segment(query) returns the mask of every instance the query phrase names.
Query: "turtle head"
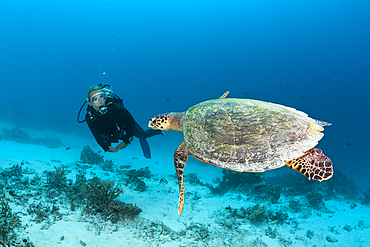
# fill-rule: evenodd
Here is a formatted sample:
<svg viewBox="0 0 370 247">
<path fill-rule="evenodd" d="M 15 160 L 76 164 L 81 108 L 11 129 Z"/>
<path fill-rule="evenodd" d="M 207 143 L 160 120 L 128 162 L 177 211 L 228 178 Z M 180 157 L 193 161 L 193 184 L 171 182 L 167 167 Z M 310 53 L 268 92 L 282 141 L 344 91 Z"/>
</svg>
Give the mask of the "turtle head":
<svg viewBox="0 0 370 247">
<path fill-rule="evenodd" d="M 154 117 L 150 119 L 148 126 L 154 129 L 162 130 L 167 131 L 173 130 L 182 131 L 182 117 L 183 113 L 170 113 L 166 114 L 161 114 Z"/>
</svg>

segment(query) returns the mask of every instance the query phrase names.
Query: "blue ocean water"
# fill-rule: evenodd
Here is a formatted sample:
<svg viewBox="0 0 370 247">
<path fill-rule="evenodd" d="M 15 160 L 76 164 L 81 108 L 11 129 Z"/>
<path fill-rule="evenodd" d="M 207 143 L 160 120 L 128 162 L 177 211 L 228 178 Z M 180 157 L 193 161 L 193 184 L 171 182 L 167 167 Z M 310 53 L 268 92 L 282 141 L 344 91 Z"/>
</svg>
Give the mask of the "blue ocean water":
<svg viewBox="0 0 370 247">
<path fill-rule="evenodd" d="M 109 0 L 77 1 L 2 1 L 0 11 L 0 68 L 2 89 L 1 120 L 24 127 L 90 135 L 86 124 L 77 124 L 76 117 L 90 85 L 101 82 L 110 84 L 115 92 L 123 98 L 126 106 L 142 126 L 146 126 L 149 118 L 159 113 L 184 110 L 201 101 L 218 97 L 229 89 L 230 97 L 259 99 L 293 107 L 308 113 L 311 117 L 334 124 L 325 129 L 325 136 L 318 146 L 333 160 L 335 168 L 354 180 L 363 192 L 368 190 L 370 131 L 369 99 L 370 93 L 370 32 L 370 3 L 366 1 L 275 1 L 271 0 L 253 1 L 232 0 L 228 1 L 146 1 L 142 0 L 128 1 Z M 180 140 L 180 135 L 168 133 Z"/>
</svg>

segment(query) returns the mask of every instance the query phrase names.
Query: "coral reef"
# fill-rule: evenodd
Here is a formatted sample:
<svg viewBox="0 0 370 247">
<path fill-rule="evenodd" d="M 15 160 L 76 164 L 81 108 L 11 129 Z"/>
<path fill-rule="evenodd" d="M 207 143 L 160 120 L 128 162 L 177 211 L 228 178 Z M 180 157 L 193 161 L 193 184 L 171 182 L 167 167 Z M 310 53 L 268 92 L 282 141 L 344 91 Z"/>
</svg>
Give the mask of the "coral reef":
<svg viewBox="0 0 370 247">
<path fill-rule="evenodd" d="M 186 226 L 186 231 L 191 232 L 192 232 L 192 238 L 198 243 L 203 241 L 206 242 L 210 237 L 210 233 L 207 226 L 203 225 L 203 224 L 191 222 L 190 224 Z"/>
<path fill-rule="evenodd" d="M 97 153 L 93 152 L 93 151 L 89 146 L 85 146 L 83 149 L 83 150 L 80 155 L 80 159 L 82 163 L 86 163 L 88 164 L 95 165 L 103 163 L 104 159 L 102 155 L 100 155 Z"/>
<path fill-rule="evenodd" d="M 312 209 L 307 202 L 303 199 L 295 199 L 294 198 L 289 201 L 289 205 L 288 208 L 290 212 L 301 214 L 300 218 L 308 218 L 312 213 L 311 214 Z"/>
<path fill-rule="evenodd" d="M 269 238 L 275 239 L 277 236 L 277 232 L 276 228 L 274 229 L 273 229 L 269 226 L 266 230 L 265 228 L 265 232 L 266 236 L 271 237 Z"/>
<path fill-rule="evenodd" d="M 122 189 L 117 186 L 114 186 L 116 182 L 109 180 L 102 180 L 97 177 L 93 177 L 95 178 L 90 179 L 84 187 L 84 191 L 86 195 L 87 201 L 86 209 L 91 209 L 97 212 L 103 212 L 107 208 L 111 206 L 113 202 L 123 191 Z"/>
<path fill-rule="evenodd" d="M 52 159 L 52 164 L 60 165 L 54 167 L 44 161 L 46 171 L 40 174 L 30 173 L 33 169 L 29 162 L 23 161 L 17 164 L 9 164 L 8 168 L 0 171 L 0 198 L 3 193 L 13 205 L 23 209 L 23 214 L 29 225 L 22 226 L 23 230 L 32 225 L 42 224 L 41 229 L 46 229 L 58 220 L 87 222 L 87 229 L 98 235 L 104 232 L 110 234 L 122 229 L 131 230 L 136 239 L 158 246 L 177 241 L 185 246 L 267 246 L 262 240 L 272 245 L 291 246 L 313 245 L 317 242 L 327 244 L 336 242 L 332 235 L 340 242 L 343 237 L 338 234 L 352 234 L 359 230 L 367 231 L 370 225 L 365 221 L 347 222 L 341 225 L 328 234 L 314 228 L 315 232 L 308 230 L 306 220 L 300 220 L 300 217 L 307 218 L 314 215 L 328 219 L 333 216 L 325 213 L 325 203 L 333 210 L 338 209 L 329 202 L 324 201 L 330 198 L 348 200 L 350 191 L 356 191 L 355 187 L 347 186 L 351 181 L 338 175 L 338 180 L 331 184 L 327 181 L 320 183 L 308 181 L 303 176 L 265 177 L 250 173 L 238 173 L 222 169 L 223 176 L 216 188 L 202 182 L 195 173 L 186 174 L 185 179 L 188 184 L 204 186 L 209 188 L 218 196 L 213 196 L 203 187 L 200 191 L 198 186 L 189 189 L 185 195 L 194 214 L 190 219 L 179 218 L 173 231 L 171 224 L 167 226 L 157 218 L 146 219 L 147 214 L 134 220 L 128 220 L 140 215 L 141 209 L 135 205 L 118 200 L 127 186 L 136 191 L 145 191 L 149 185 L 150 193 L 140 194 L 133 201 L 149 198 L 155 202 L 165 197 L 165 206 L 160 200 L 159 205 L 164 207 L 161 215 L 173 217 L 171 212 L 166 212 L 170 205 L 175 207 L 176 199 L 168 203 L 170 197 L 175 198 L 178 194 L 175 185 L 176 177 L 172 175 L 152 175 L 148 167 L 138 169 L 137 167 L 147 163 L 104 160 L 102 156 L 89 149 L 90 155 L 96 155 L 101 158 L 97 166 L 77 161 L 64 166 L 62 161 Z M 344 210 L 356 209 L 350 212 L 365 208 L 351 200 L 351 206 L 342 203 L 339 207 Z M 364 193 L 363 204 L 370 204 L 370 190 Z M 68 171 L 78 172 L 75 180 L 67 180 Z M 90 177 L 98 175 L 119 181 L 119 185 L 113 181 Z M 91 242 L 82 238 L 78 244 L 89 246 Z M 202 214 L 212 215 L 206 223 Z M 69 237 L 65 235 L 66 239 L 58 237 L 65 244 Z M 134 193 L 130 190 L 130 199 Z M 10 243 L 5 241 L 1 238 L 2 243 Z M 26 229 L 22 234 L 28 234 Z M 0 223 L 3 218 L 0 214 Z M 340 185 L 341 180 L 345 185 Z M 212 203 L 212 207 L 206 207 Z M 309 222 L 316 219 L 308 219 Z"/>
<path fill-rule="evenodd" d="M 326 181 L 322 183 L 316 182 L 318 181 L 304 179 L 300 174 L 289 176 L 289 178 L 286 178 L 286 181 L 281 180 L 283 188 L 286 187 L 284 194 L 288 196 L 296 196 L 305 195 L 312 192 L 317 193 L 321 193 L 326 201 L 331 199 L 338 200 L 358 200 L 359 196 L 359 191 L 358 187 L 354 184 L 353 179 L 349 179 L 342 174 L 340 170 L 336 170 L 335 175 L 331 179 Z"/>
<path fill-rule="evenodd" d="M 251 192 L 250 190 L 255 186 L 261 184 L 263 181 L 263 177 L 259 174 L 244 172 L 246 173 L 232 171 L 230 170 L 225 169 L 221 171 L 223 172 L 222 180 L 217 187 L 213 188 L 211 188 L 212 192 L 216 194 L 222 195 L 232 190 L 238 191 L 246 193 Z"/>
<path fill-rule="evenodd" d="M 321 210 L 321 209 L 325 208 L 325 202 L 323 200 L 324 196 L 321 193 L 317 192 L 308 192 L 310 193 L 306 194 L 306 199 L 307 197 L 308 202 L 313 208 L 317 210 Z"/>
<path fill-rule="evenodd" d="M 9 168 L 5 169 L 1 172 L 0 173 L 3 178 L 20 177 L 20 179 L 23 175 L 21 174 L 23 173 L 22 166 L 24 165 L 24 161 L 22 161 L 21 164 L 17 164 L 12 166 Z"/>
<path fill-rule="evenodd" d="M 114 164 L 112 160 L 107 160 L 103 162 L 102 166 L 102 170 L 105 171 L 113 172 L 115 171 Z"/>
<path fill-rule="evenodd" d="M 314 231 L 312 230 L 307 230 L 306 234 L 306 238 L 307 236 L 310 240 L 311 239 L 314 237 Z"/>
<path fill-rule="evenodd" d="M 219 185 L 214 188 L 212 185 L 206 184 L 201 183 L 198 178 L 194 178 L 190 177 L 190 181 L 195 181 L 195 183 L 206 186 L 215 194 L 222 195 L 230 191 L 237 192 L 250 196 L 252 200 L 256 202 L 271 203 L 277 203 L 283 191 L 281 187 L 273 183 L 267 183 L 264 178 L 260 173 L 244 173 L 227 170 L 226 169 L 222 171 L 223 175 L 222 179 L 219 183 Z"/>
<path fill-rule="evenodd" d="M 252 190 L 255 198 L 260 201 L 264 201 L 272 203 L 277 203 L 277 202 L 280 198 L 282 192 L 282 188 L 274 184 L 261 184 L 263 185 L 258 185 L 253 188 Z"/>
<path fill-rule="evenodd" d="M 232 207 L 227 207 L 226 210 L 225 220 L 220 220 L 218 223 L 228 228 L 232 229 L 236 227 L 237 225 L 241 223 L 238 219 L 244 220 L 248 220 L 250 223 L 255 224 L 271 222 L 274 222 L 278 224 L 282 224 L 287 222 L 289 218 L 287 214 L 278 210 L 274 211 L 268 210 L 264 204 L 257 204 L 252 207 L 245 208 L 243 207 L 236 209 L 230 208 Z"/>
<path fill-rule="evenodd" d="M 178 233 L 167 226 L 162 222 L 157 220 L 155 221 L 150 221 L 144 218 L 137 223 L 138 224 L 132 225 L 138 233 L 139 237 L 145 241 L 145 242 L 152 243 L 156 240 L 157 244 L 157 246 L 162 246 L 165 242 L 173 240 L 177 240 L 181 237 L 184 237 L 187 233 L 191 233 L 190 232 L 182 231 Z M 159 237 L 160 236 L 162 237 L 161 241 Z M 167 238 L 162 238 L 165 236 Z"/>
<path fill-rule="evenodd" d="M 84 186 L 86 186 L 87 182 L 86 176 L 84 171 L 80 170 L 79 170 L 76 176 L 75 182 L 69 186 L 68 187 L 65 191 L 71 207 L 71 210 L 74 211 L 77 203 L 77 205 L 78 205 L 82 204 L 84 199 L 85 199 Z"/>
<path fill-rule="evenodd" d="M 364 196 L 362 200 L 362 204 L 366 205 L 370 205 L 370 189 L 363 193 Z"/>
<path fill-rule="evenodd" d="M 17 127 L 15 128 L 10 128 L 12 129 L 6 128 L 2 128 L 3 135 L 2 135 L 4 140 L 15 141 L 13 142 L 24 143 L 29 144 L 31 142 L 31 138 L 28 133 L 24 131 Z"/>
<path fill-rule="evenodd" d="M 61 220 L 62 216 L 59 211 L 59 207 L 55 205 L 50 206 L 46 204 L 44 204 L 40 202 L 41 203 L 34 203 L 30 204 L 27 210 L 28 214 L 32 216 L 31 220 L 37 223 L 41 223 L 45 221 L 49 221 L 47 222 L 46 222 L 49 226 L 52 225 L 53 220 L 54 221 Z"/>
<path fill-rule="evenodd" d="M 48 148 L 55 148 L 64 147 L 65 145 L 59 138 L 51 137 L 45 137 L 41 138 L 35 138 L 31 140 L 31 143 L 34 144 L 44 146 Z"/>
<path fill-rule="evenodd" d="M 124 182 L 126 186 L 128 186 L 132 189 L 136 191 L 143 192 L 147 190 L 147 186 L 146 186 L 145 182 L 138 178 L 151 178 L 151 173 L 148 167 L 146 167 L 138 170 L 134 169 L 133 169 L 126 171 L 121 172 L 126 176 L 128 177 Z"/>
<path fill-rule="evenodd" d="M 33 138 L 26 132 L 17 127 L 12 129 L 4 128 L 2 129 L 3 135 L 2 134 L 3 139 L 20 143 L 29 144 L 41 145 L 50 148 L 54 148 L 63 147 L 65 146 L 59 138 L 46 137 L 40 138 Z"/>
<path fill-rule="evenodd" d="M 124 172 L 125 175 L 129 177 L 135 177 L 150 178 L 152 177 L 151 173 L 148 167 L 144 167 L 146 168 L 142 168 L 138 170 L 134 169 L 130 170 L 126 172 Z"/>
<path fill-rule="evenodd" d="M 124 181 L 124 184 L 132 189 L 136 191 L 143 192 L 147 190 L 147 188 L 146 183 L 138 178 L 139 177 L 134 176 L 130 176 L 129 178 Z"/>
<path fill-rule="evenodd" d="M 122 202 L 116 199 L 124 191 L 116 185 L 115 187 L 115 182 L 110 180 L 102 180 L 98 177 L 94 177 L 88 181 L 86 185 L 84 185 L 84 190 L 87 201 L 87 203 L 85 207 L 85 211 L 89 213 L 99 213 L 103 216 L 110 220 L 114 223 L 120 220 L 128 218 L 132 218 L 139 214 L 142 210 L 135 205 L 130 204 Z"/>
<path fill-rule="evenodd" d="M 268 247 L 268 245 L 260 239 L 258 237 L 257 239 L 253 241 L 246 246 L 250 247 Z"/>
<path fill-rule="evenodd" d="M 19 228 L 21 227 L 21 223 L 20 219 L 17 215 L 13 213 L 11 207 L 10 209 L 9 203 L 4 197 L 0 197 L 0 240 L 5 244 L 10 244 L 12 240 L 15 240 L 17 236 L 16 231 L 15 233 L 15 228 Z"/>
<path fill-rule="evenodd" d="M 67 171 L 64 166 L 55 166 L 55 171 L 51 171 L 47 172 L 47 183 L 48 187 L 52 188 L 56 188 L 61 189 L 66 188 L 67 184 L 67 179 L 66 177 Z"/>
<path fill-rule="evenodd" d="M 206 184 L 200 181 L 200 180 L 196 173 L 189 173 L 187 174 L 186 175 L 186 179 L 187 183 L 196 185 L 205 186 L 211 189 L 211 190 L 214 189 L 213 187 L 208 184 Z"/>
<path fill-rule="evenodd" d="M 261 204 L 263 205 L 256 205 L 252 207 L 247 208 L 245 211 L 245 212 L 248 216 L 247 215 L 248 220 L 252 223 L 262 222 L 267 220 L 266 209 L 265 205 Z"/>
<path fill-rule="evenodd" d="M 339 241 L 334 237 L 329 235 L 327 237 L 326 235 L 326 240 L 330 243 L 335 243 Z"/>
</svg>

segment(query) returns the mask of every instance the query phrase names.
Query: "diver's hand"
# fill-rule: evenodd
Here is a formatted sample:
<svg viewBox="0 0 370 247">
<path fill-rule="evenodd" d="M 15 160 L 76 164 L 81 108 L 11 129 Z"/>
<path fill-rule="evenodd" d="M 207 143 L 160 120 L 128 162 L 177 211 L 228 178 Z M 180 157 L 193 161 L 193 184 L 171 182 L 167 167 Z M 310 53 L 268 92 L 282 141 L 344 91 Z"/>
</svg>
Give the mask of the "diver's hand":
<svg viewBox="0 0 370 247">
<path fill-rule="evenodd" d="M 108 151 L 111 152 L 116 152 L 119 150 L 114 147 L 110 147 Z"/>
<path fill-rule="evenodd" d="M 126 143 L 123 142 L 119 144 L 115 147 L 113 147 L 109 148 L 109 152 L 116 152 L 127 147 Z"/>
</svg>

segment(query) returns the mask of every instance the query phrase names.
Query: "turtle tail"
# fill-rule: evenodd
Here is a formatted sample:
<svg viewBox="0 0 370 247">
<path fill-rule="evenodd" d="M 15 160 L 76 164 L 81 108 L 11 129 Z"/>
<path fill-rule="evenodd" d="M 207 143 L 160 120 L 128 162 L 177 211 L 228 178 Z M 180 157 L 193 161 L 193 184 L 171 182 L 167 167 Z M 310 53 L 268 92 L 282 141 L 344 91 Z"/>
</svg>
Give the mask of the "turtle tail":
<svg viewBox="0 0 370 247">
<path fill-rule="evenodd" d="M 315 180 L 322 181 L 327 180 L 331 178 L 333 174 L 333 169 L 331 160 L 323 154 L 321 150 L 316 148 L 311 148 L 313 149 L 308 150 L 304 155 L 298 158 L 286 162 L 286 166 L 292 169 L 299 171 L 309 179 L 313 179 Z"/>
</svg>

